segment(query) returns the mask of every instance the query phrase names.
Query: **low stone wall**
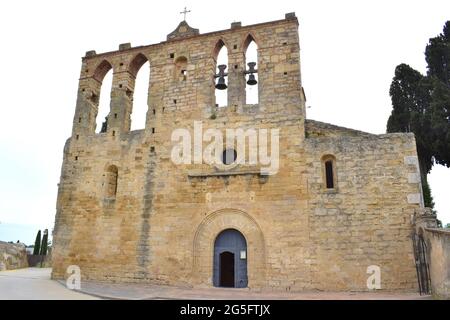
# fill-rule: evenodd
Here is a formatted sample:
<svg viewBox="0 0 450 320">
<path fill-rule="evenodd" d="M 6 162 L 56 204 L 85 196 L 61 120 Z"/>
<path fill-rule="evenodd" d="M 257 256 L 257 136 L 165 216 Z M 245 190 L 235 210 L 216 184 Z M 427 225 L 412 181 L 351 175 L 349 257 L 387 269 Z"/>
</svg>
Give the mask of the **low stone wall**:
<svg viewBox="0 0 450 320">
<path fill-rule="evenodd" d="M 28 267 L 26 248 L 24 244 L 13 244 L 0 241 L 0 271 L 24 268 Z"/>
<path fill-rule="evenodd" d="M 429 255 L 430 260 L 429 264 L 431 280 L 432 293 L 436 298 L 443 299 L 450 299 L 450 230 L 440 229 L 436 229 L 426 228 L 425 237 L 430 248 Z"/>
</svg>

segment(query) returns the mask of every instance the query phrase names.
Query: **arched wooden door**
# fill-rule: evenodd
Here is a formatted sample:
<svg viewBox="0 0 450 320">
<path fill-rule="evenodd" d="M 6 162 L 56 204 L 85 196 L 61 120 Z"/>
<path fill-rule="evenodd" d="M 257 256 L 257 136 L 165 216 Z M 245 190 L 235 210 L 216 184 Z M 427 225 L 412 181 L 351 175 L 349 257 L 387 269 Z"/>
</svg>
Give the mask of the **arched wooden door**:
<svg viewBox="0 0 450 320">
<path fill-rule="evenodd" d="M 214 257 L 213 284 L 217 287 L 229 287 L 242 288 L 247 287 L 248 283 L 247 272 L 247 244 L 243 235 L 238 231 L 234 229 L 228 229 L 221 232 L 216 238 L 214 248 Z"/>
</svg>

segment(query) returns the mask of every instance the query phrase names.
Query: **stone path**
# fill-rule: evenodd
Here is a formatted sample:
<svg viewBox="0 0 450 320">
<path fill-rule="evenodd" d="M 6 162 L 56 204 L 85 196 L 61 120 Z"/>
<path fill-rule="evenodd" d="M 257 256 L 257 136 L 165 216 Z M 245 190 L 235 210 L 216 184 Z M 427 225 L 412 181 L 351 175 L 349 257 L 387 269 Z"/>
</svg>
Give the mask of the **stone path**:
<svg viewBox="0 0 450 320">
<path fill-rule="evenodd" d="M 98 299 L 98 298 L 81 293 L 72 291 L 63 286 L 59 283 L 50 279 L 51 268 L 24 268 L 26 269 L 21 269 L 2 271 L 0 273 L 0 300 L 55 300 L 83 300 Z"/>
<path fill-rule="evenodd" d="M 104 298 L 111 299 L 180 299 L 195 300 L 199 299 L 206 300 L 416 300 L 420 299 L 422 300 L 431 299 L 431 296 L 421 296 L 417 293 L 379 292 L 375 293 L 359 292 L 276 292 L 268 291 L 256 292 L 248 289 L 202 288 L 189 288 L 149 285 L 135 284 L 115 284 L 96 282 L 83 282 L 81 285 L 81 292 Z"/>
<path fill-rule="evenodd" d="M 416 293 L 404 293 L 382 292 L 371 293 L 341 292 L 278 292 L 266 291 L 258 292 L 247 289 L 203 288 L 189 288 L 135 284 L 116 284 L 96 282 L 82 282 L 80 291 L 76 292 L 65 288 L 65 281 L 54 281 L 50 279 L 51 268 L 28 268 L 16 270 L 4 271 L 0 272 L 0 300 L 9 299 L 50 299 L 96 299 L 100 298 L 109 299 L 175 299 L 234 300 L 378 300 L 382 299 L 389 300 L 406 300 L 431 299 L 431 296 L 421 296 Z"/>
</svg>

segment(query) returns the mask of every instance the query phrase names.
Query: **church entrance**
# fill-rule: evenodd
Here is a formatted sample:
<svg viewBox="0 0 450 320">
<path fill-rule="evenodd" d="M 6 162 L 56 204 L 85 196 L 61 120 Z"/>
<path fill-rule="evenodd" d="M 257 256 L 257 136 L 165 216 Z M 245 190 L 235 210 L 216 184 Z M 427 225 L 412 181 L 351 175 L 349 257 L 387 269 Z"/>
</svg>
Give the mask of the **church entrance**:
<svg viewBox="0 0 450 320">
<path fill-rule="evenodd" d="M 243 235 L 238 231 L 234 229 L 228 229 L 221 232 L 216 238 L 214 248 L 214 257 L 213 284 L 217 287 L 229 287 L 242 288 L 247 287 L 248 283 L 247 274 L 247 244 Z"/>
<path fill-rule="evenodd" d="M 223 287 L 234 287 L 235 279 L 235 270 L 234 272 L 235 257 L 233 253 L 229 252 L 224 252 L 220 254 L 220 267 L 219 265 L 220 273 L 220 286 Z"/>
</svg>

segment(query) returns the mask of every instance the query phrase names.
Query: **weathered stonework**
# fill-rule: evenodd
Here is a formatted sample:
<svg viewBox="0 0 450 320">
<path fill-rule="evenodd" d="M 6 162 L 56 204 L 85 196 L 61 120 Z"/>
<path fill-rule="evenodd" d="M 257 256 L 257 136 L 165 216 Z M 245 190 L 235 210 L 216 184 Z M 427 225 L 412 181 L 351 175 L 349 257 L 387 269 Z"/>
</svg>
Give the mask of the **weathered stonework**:
<svg viewBox="0 0 450 320">
<path fill-rule="evenodd" d="M 26 248 L 24 244 L 15 243 L 17 244 L 7 243 L 0 240 L 0 271 L 24 268 L 28 267 Z"/>
<path fill-rule="evenodd" d="M 438 229 L 427 229 L 424 236 L 427 241 L 428 246 L 430 250 L 429 251 L 430 274 L 432 291 L 433 296 L 439 299 L 445 299 L 450 300 L 450 230 Z"/>
<path fill-rule="evenodd" d="M 187 28 L 192 34 L 180 37 L 175 31 L 167 42 L 136 48 L 121 47 L 119 51 L 101 54 L 90 51 L 83 59 L 72 136 L 66 143 L 59 188 L 53 247 L 53 278 L 65 278 L 68 265 L 79 265 L 84 279 L 212 287 L 214 241 L 220 232 L 229 228 L 239 230 L 247 240 L 248 286 L 253 289 L 271 288 L 277 290 L 367 290 L 367 266 L 378 265 L 381 269 L 381 289 L 415 290 L 417 286 L 411 238 L 411 217 L 416 209 L 421 207 L 421 189 L 417 180 L 418 168 L 413 161 L 417 156 L 414 136 L 410 134 L 375 135 L 305 119 L 305 97 L 301 82 L 298 25 L 295 15 L 289 14 L 286 19 L 249 26 L 235 25 L 229 30 L 200 34 Z M 178 128 L 193 128 L 194 121 L 202 121 L 203 129 L 250 128 L 280 128 L 280 167 L 277 175 L 261 176 L 258 167 L 239 167 L 226 171 L 203 164 L 175 165 L 170 158 L 172 146 L 171 133 Z M 135 78 L 139 68 L 150 60 L 151 72 L 145 130 L 129 131 Z M 250 38 L 258 44 L 259 104 L 245 105 L 245 51 Z M 228 48 L 228 107 L 215 108 L 214 81 L 217 50 L 223 44 Z M 111 67 L 114 73 L 108 128 L 106 133 L 95 134 L 95 122 L 102 79 Z M 332 156 L 335 162 L 335 187 L 329 190 L 324 183 L 323 156 Z M 107 178 L 118 175 L 117 194 L 113 197 L 107 196 Z M 176 61 L 186 61 L 187 74 L 182 77 L 176 72 Z M 108 171 L 113 164 L 118 171 Z"/>
</svg>

